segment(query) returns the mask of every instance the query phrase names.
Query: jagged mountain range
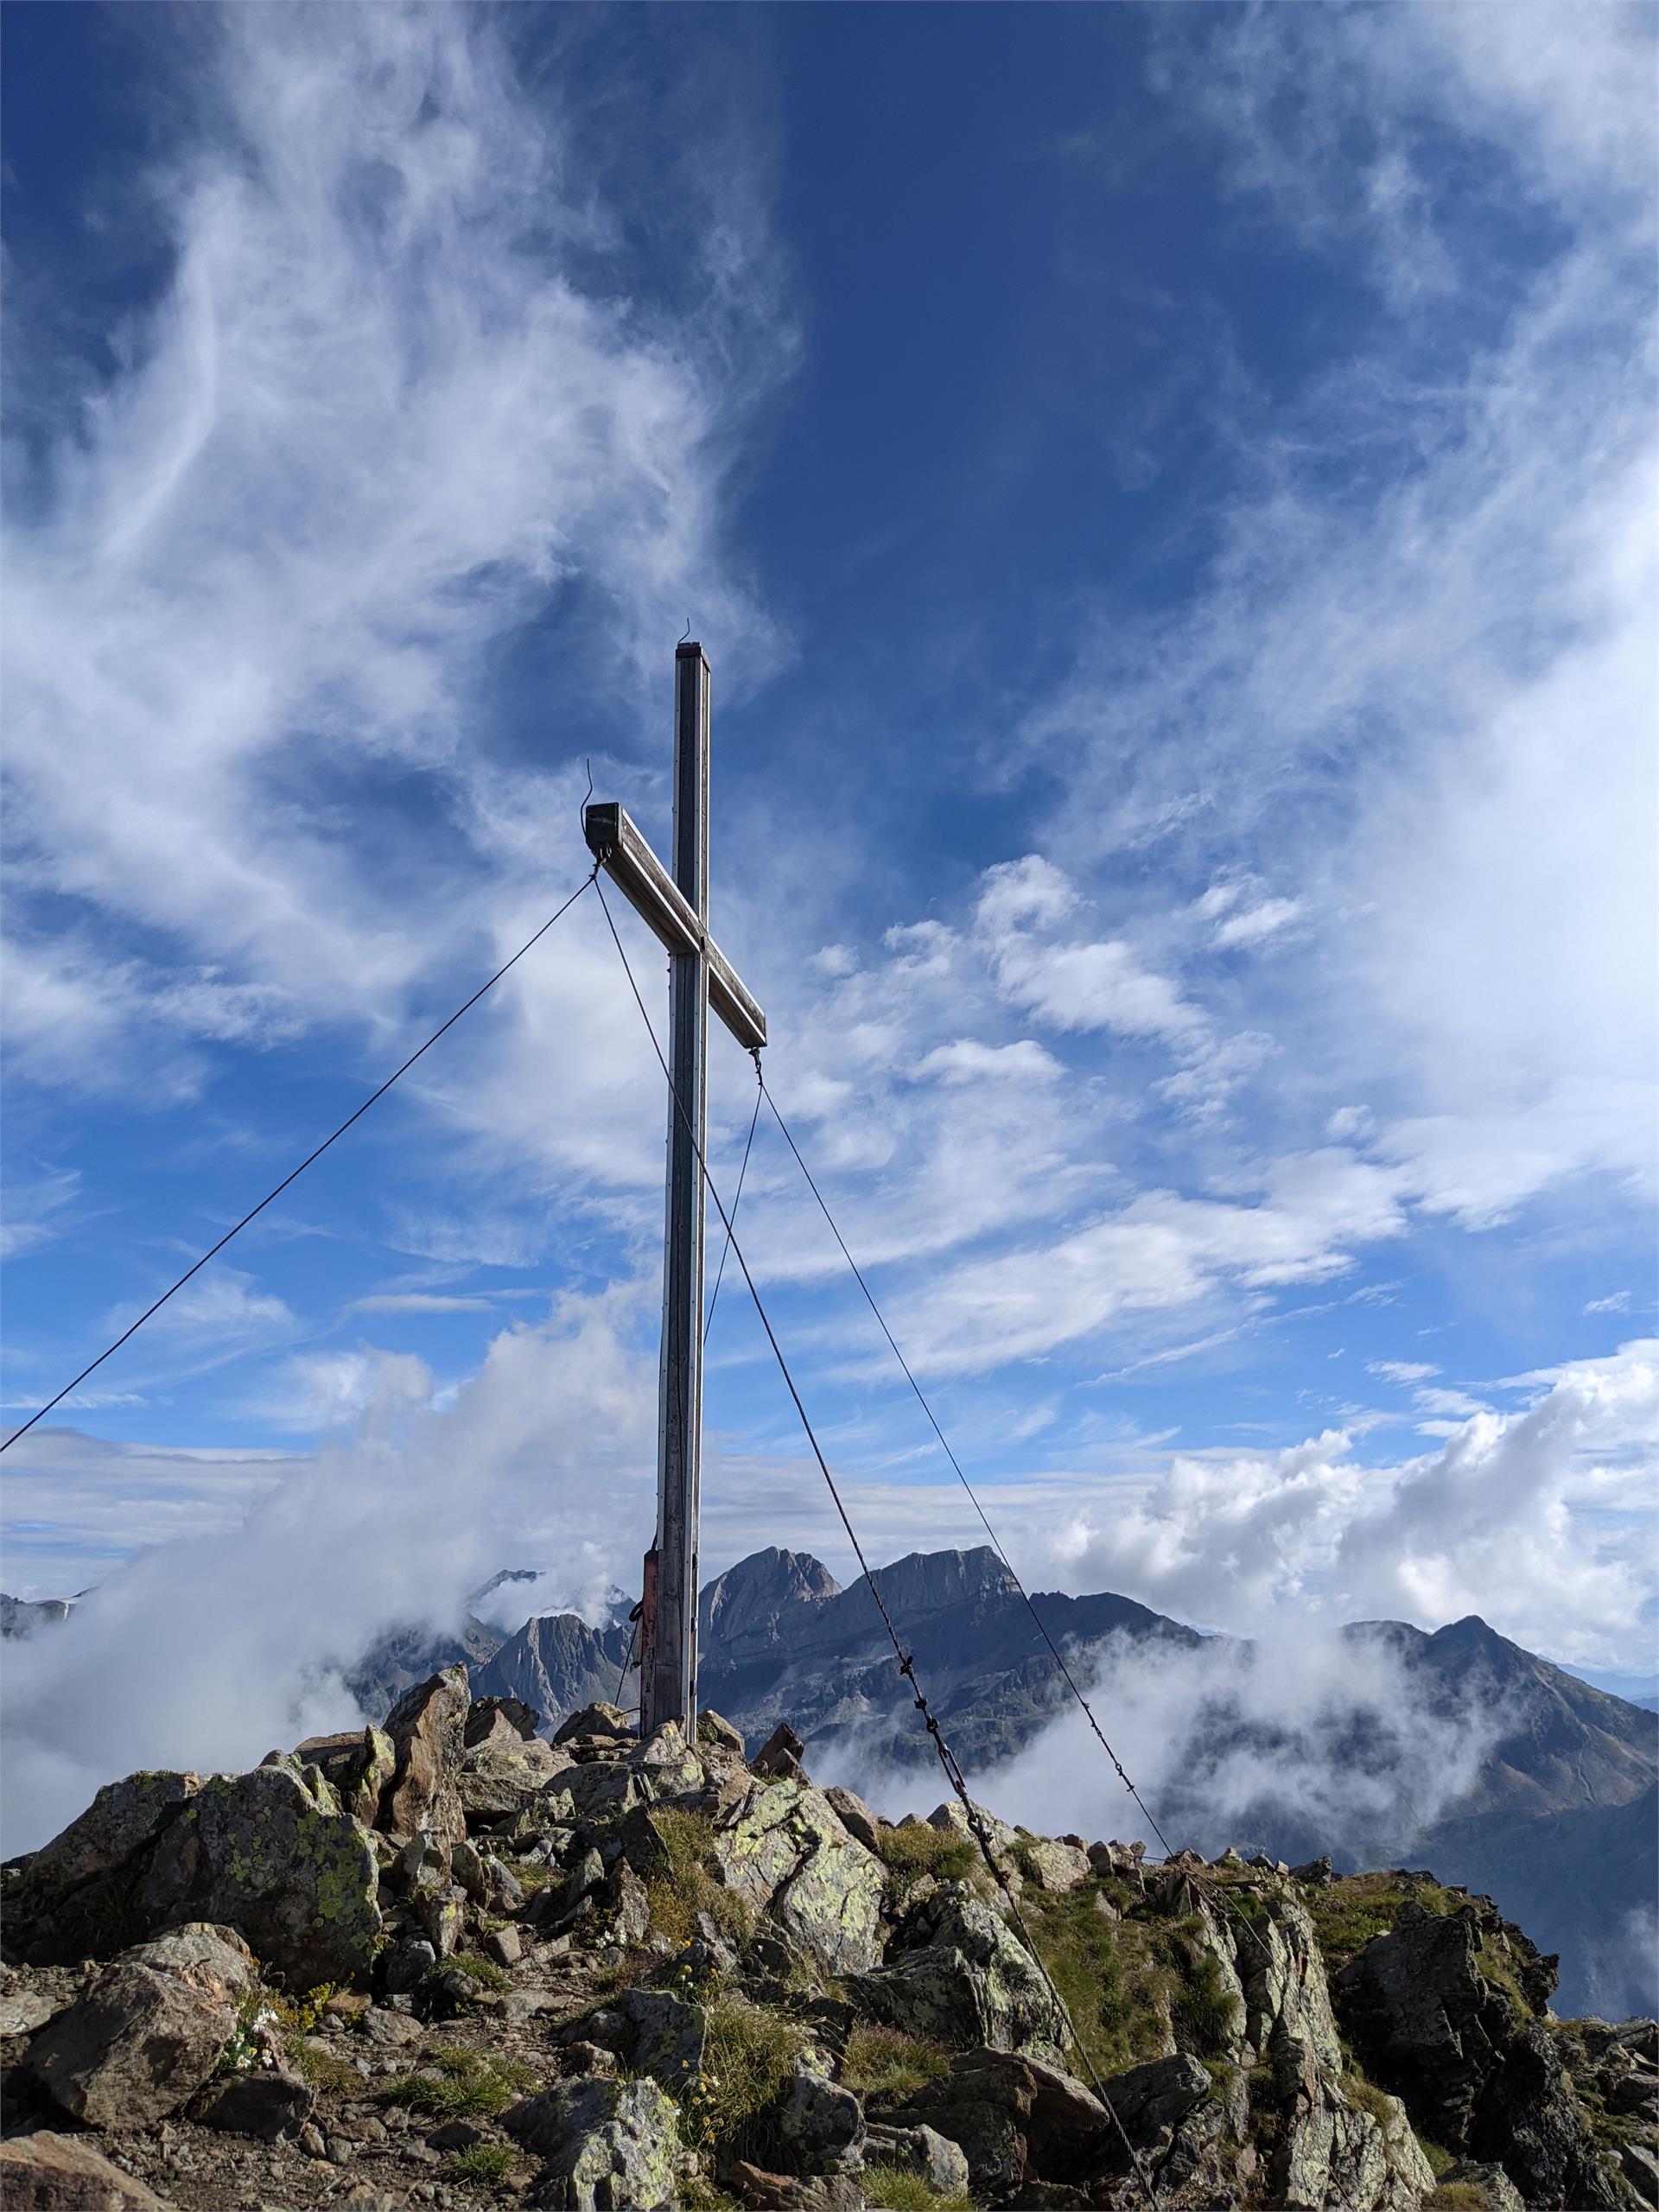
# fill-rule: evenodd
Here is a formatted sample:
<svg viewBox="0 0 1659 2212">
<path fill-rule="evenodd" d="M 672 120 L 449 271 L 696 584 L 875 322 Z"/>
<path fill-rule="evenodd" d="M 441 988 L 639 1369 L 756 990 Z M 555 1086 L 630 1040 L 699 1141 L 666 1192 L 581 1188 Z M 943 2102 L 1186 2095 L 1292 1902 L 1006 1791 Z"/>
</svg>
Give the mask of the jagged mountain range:
<svg viewBox="0 0 1659 2212">
<path fill-rule="evenodd" d="M 1563 2001 L 1574 2009 L 1653 2010 L 1659 1987 L 1651 1942 L 1633 1941 L 1654 1910 L 1656 1889 L 1655 1784 L 1659 1783 L 1659 1716 L 1594 1688 L 1469 1618 L 1430 1634 L 1402 1623 L 1357 1623 L 1343 1633 L 1360 1654 L 1370 1645 L 1395 1661 L 1424 1714 L 1452 1720 L 1477 1708 L 1494 1715 L 1494 1736 L 1468 1789 L 1427 1825 L 1413 1815 L 1405 1772 L 1393 1820 L 1348 1838 L 1269 1798 L 1220 1822 L 1206 1812 L 1205 1783 L 1213 1761 L 1251 1732 L 1222 1700 L 1200 1716 L 1185 1763 L 1187 1781 L 1157 1808 L 1171 1840 L 1215 1851 L 1238 1840 L 1296 1859 L 1329 1849 L 1339 1865 L 1413 1863 L 1490 1893 L 1562 1955 Z M 700 1606 L 700 1697 L 758 1741 L 786 1718 L 805 1738 L 808 1757 L 920 1767 L 931 1755 L 895 1678 L 891 1645 L 863 1579 L 845 1588 L 811 1555 L 772 1548 L 741 1561 L 703 1588 Z M 915 1554 L 877 1570 L 877 1580 L 964 1769 L 995 1798 L 995 1770 L 1052 1722 L 1069 1695 L 1010 1574 L 992 1550 Z M 459 1641 L 377 1649 L 356 1682 L 368 1709 L 382 1709 L 412 1681 L 459 1655 L 473 1665 L 475 1694 L 518 1696 L 556 1722 L 596 1696 L 629 1703 L 636 1694 L 626 1620 L 597 1629 L 567 1613 L 533 1619 L 506 1637 L 471 1619 Z M 1034 1602 L 1053 1642 L 1084 1669 L 1103 1643 L 1155 1663 L 1226 1643 L 1120 1596 L 1038 1593 Z M 1379 1770 L 1395 1753 L 1361 1732 L 1325 1752 Z M 1254 1723 L 1264 1758 L 1274 1745 Z"/>
<path fill-rule="evenodd" d="M 1333 1836 L 1327 1815 L 1299 1811 L 1272 1796 L 1217 1816 L 1207 1784 L 1224 1760 L 1245 1748 L 1270 1772 L 1283 1737 L 1212 1692 L 1194 1715 L 1179 1787 L 1166 1789 L 1157 1812 L 1171 1840 L 1214 1852 L 1237 1841 L 1293 1860 L 1328 1850 L 1341 1866 L 1412 1863 L 1487 1892 L 1562 1955 L 1562 2000 L 1573 2010 L 1654 2011 L 1659 1989 L 1650 1930 L 1656 1916 L 1659 1715 L 1594 1688 L 1469 1618 L 1430 1634 L 1396 1622 L 1355 1624 L 1342 1633 L 1359 1660 L 1370 1649 L 1390 1662 L 1427 1719 L 1490 1715 L 1486 1751 L 1459 1795 L 1423 1818 L 1413 1802 L 1410 1759 L 1372 1723 L 1320 1748 L 1320 1756 L 1379 1778 L 1385 1812 L 1368 1828 Z M 700 1696 L 757 1742 L 787 1719 L 806 1741 L 808 1760 L 918 1768 L 932 1756 L 899 1685 L 880 1614 L 863 1579 L 845 1588 L 811 1555 L 772 1548 L 742 1560 L 703 1587 L 700 1605 Z M 995 1802 L 996 1770 L 1052 1722 L 1069 1694 L 1012 1577 L 995 1552 L 985 1548 L 913 1554 L 877 1570 L 877 1580 L 963 1766 Z M 506 1636 L 469 1614 L 452 1634 L 413 1628 L 381 1639 L 354 1671 L 351 1688 L 376 1719 L 410 1688 L 459 1658 L 467 1662 L 474 1694 L 518 1697 L 544 1715 L 546 1731 L 594 1700 L 632 1703 L 632 1630 L 623 1604 L 598 1628 L 569 1613 L 539 1615 Z M 1216 1639 L 1117 1595 L 1037 1594 L 1034 1601 L 1051 1637 L 1085 1675 L 1104 1644 L 1152 1669 L 1205 1651 L 1247 1664 L 1249 1645 Z M 530 1572 L 509 1570 L 477 1595 L 494 1597 Z"/>
</svg>

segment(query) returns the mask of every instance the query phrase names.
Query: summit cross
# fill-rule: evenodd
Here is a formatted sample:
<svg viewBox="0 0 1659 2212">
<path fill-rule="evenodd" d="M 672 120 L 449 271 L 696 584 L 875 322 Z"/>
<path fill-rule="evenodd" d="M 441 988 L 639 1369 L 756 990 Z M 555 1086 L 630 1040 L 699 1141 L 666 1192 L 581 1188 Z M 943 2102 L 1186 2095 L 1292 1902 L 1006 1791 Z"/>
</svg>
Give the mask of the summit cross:
<svg viewBox="0 0 1659 2212">
<path fill-rule="evenodd" d="M 671 1719 L 695 1730 L 702 1363 L 705 1203 L 702 1160 L 706 1158 L 708 1012 L 710 1007 L 743 1047 L 756 1052 L 766 1042 L 766 1017 L 710 935 L 709 925 L 709 669 L 699 642 L 680 644 L 676 655 L 672 869 L 665 868 L 620 804 L 592 804 L 584 808 L 583 830 L 590 851 L 671 954 L 670 1072 L 664 1300 L 659 1380 L 658 1507 L 655 1543 L 645 1554 L 640 1621 L 641 1738 Z"/>
</svg>

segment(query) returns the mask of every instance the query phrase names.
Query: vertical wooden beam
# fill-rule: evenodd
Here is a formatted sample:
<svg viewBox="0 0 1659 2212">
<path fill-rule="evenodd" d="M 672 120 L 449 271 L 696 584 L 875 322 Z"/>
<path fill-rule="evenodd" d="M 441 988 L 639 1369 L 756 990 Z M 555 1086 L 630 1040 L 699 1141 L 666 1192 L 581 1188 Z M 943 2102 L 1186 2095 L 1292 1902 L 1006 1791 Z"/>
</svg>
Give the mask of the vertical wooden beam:
<svg viewBox="0 0 1659 2212">
<path fill-rule="evenodd" d="M 659 1503 L 654 1573 L 646 1568 L 656 1595 L 643 1657 L 641 1736 L 671 1719 L 692 1726 L 696 1698 L 698 1521 L 702 1405 L 702 1323 L 705 1205 L 699 1154 L 706 1148 L 708 966 L 701 948 L 671 954 L 670 1064 L 675 1096 L 670 1103 L 664 1311 L 659 1387 Z M 673 875 L 677 887 L 707 931 L 708 907 L 709 671 L 699 643 L 680 645 L 676 659 Z"/>
</svg>

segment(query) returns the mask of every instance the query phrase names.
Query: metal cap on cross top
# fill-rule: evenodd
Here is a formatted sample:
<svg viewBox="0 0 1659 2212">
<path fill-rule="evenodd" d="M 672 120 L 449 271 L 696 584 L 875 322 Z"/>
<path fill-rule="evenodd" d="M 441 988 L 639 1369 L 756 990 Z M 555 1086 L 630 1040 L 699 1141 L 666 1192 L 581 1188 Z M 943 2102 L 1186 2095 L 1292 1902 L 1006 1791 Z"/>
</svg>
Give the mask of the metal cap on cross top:
<svg viewBox="0 0 1659 2212">
<path fill-rule="evenodd" d="M 640 1630 L 641 1737 L 671 1719 L 691 1724 L 696 1701 L 705 1214 L 702 1160 L 706 1154 L 708 1012 L 710 1008 L 747 1051 L 766 1045 L 765 1015 L 708 930 L 710 671 L 699 641 L 687 640 L 676 648 L 672 868 L 666 868 L 620 804 L 589 804 L 582 824 L 588 849 L 671 954 L 668 1132 L 663 1319 L 659 1381 L 658 1501 L 656 1541 L 645 1557 Z"/>
</svg>

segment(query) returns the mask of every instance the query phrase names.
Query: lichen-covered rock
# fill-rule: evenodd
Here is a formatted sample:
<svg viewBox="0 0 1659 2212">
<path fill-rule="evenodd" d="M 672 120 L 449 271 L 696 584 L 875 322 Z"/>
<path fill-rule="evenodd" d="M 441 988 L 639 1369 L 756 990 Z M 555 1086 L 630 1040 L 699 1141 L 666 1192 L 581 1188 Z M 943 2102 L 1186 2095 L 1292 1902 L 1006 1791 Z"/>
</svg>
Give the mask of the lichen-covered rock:
<svg viewBox="0 0 1659 2212">
<path fill-rule="evenodd" d="M 32 1857 L 8 1906 L 9 1941 L 31 1963 L 67 1962 L 86 1956 L 107 1957 L 149 1931 L 134 1912 L 130 1891 L 149 1850 L 202 1786 L 195 1773 L 143 1770 L 100 1788 L 90 1807 Z"/>
<path fill-rule="evenodd" d="M 1459 2186 L 1481 2190 L 1484 2199 L 1484 2212 L 1528 2212 L 1524 2201 L 1501 2166 L 1476 2161 L 1459 2161 L 1440 2177 L 1449 2188 Z"/>
<path fill-rule="evenodd" d="M 1083 1847 L 1021 1833 L 1015 1845 L 1015 1862 L 1021 1874 L 1037 1888 L 1054 1893 L 1070 1892 L 1088 1879 L 1092 1871 L 1086 1851 Z"/>
<path fill-rule="evenodd" d="M 3 2212 L 175 2212 L 171 2202 L 156 2195 L 144 2183 L 118 2168 L 85 2140 L 41 2130 L 31 2135 L 0 2143 L 0 2206 Z"/>
<path fill-rule="evenodd" d="M 623 1993 L 616 2006 L 632 2031 L 626 2060 L 632 2072 L 649 2075 L 677 2099 L 696 2075 L 701 2065 L 706 2027 L 703 2008 L 661 1990 L 637 1987 Z"/>
<path fill-rule="evenodd" d="M 227 1923 L 241 1930 L 261 1959 L 298 1990 L 353 1976 L 372 1961 L 381 1928 L 375 1854 L 362 1828 L 343 1808 L 325 1805 L 297 1777 L 280 1767 L 264 1766 L 242 1776 L 213 1776 L 204 1781 L 153 1848 L 136 1889 L 137 1909 L 145 1925 L 160 1929 L 188 1919 Z"/>
<path fill-rule="evenodd" d="M 655 2080 L 645 2076 L 627 2082 L 590 2076 L 557 2082 L 505 2113 L 501 2122 L 507 2133 L 544 2160 L 542 2203 L 575 2212 L 652 2212 L 675 2201 L 680 2145 L 677 2107 Z"/>
<path fill-rule="evenodd" d="M 849 1995 L 869 2016 L 900 2031 L 961 2050 L 977 2046 L 994 2051 L 1020 2053 L 1055 2064 L 1061 2063 L 1065 2031 L 1062 2016 L 1031 1954 L 1001 1920 L 963 1885 L 951 1883 L 926 1902 L 927 1942 L 886 1967 L 848 1977 Z"/>
<path fill-rule="evenodd" d="M 298 1768 L 315 1764 L 333 1789 L 342 1808 L 365 1827 L 373 1825 L 384 1790 L 393 1777 L 396 1752 L 389 1737 L 380 1729 L 372 1726 L 361 1730 L 310 1738 L 296 1747 L 292 1758 Z M 283 1755 L 275 1754 L 265 1764 L 285 1764 Z"/>
<path fill-rule="evenodd" d="M 125 1952 L 100 1973 L 85 1996 L 48 2024 L 28 2050 L 27 2069 L 64 2112 L 92 2126 L 144 2126 L 177 2111 L 207 2082 L 236 2026 L 238 2008 L 257 1986 L 257 1966 L 246 1946 L 230 1927 L 192 1924 Z"/>
<path fill-rule="evenodd" d="M 498 1718 L 489 1731 L 463 1750 L 456 1773 L 456 1788 L 464 1814 L 480 1824 L 498 1822 L 518 1812 L 532 1810 L 549 1783 L 563 1772 L 569 1763 L 543 1739 L 534 1735 L 525 1738 L 508 1719 Z"/>
<path fill-rule="evenodd" d="M 1414 2212 L 1435 2187 L 1433 2175 L 1401 2109 L 1387 2126 L 1368 2112 L 1351 2108 L 1328 2097 L 1293 2113 L 1279 2163 L 1281 2202 L 1296 2212 Z"/>
<path fill-rule="evenodd" d="M 395 1761 L 392 1776 L 382 1795 L 376 1824 L 392 1835 L 401 1837 L 423 1827 L 459 1840 L 466 1835 L 465 1816 L 458 1786 L 470 1700 L 467 1667 L 460 1662 L 409 1690 L 387 1717 L 384 1728 L 393 1746 Z"/>
<path fill-rule="evenodd" d="M 804 1782 L 785 1779 L 756 1783 L 716 1831 L 716 1851 L 724 1882 L 777 1923 L 830 1974 L 873 1967 L 881 1954 L 885 1872 L 880 1862 L 851 1835 L 822 1791 Z"/>
<path fill-rule="evenodd" d="M 815 2176 L 851 2171 L 860 2164 L 866 2130 L 863 2111 L 858 2096 L 803 2059 L 798 2063 L 778 2107 L 775 2123 L 792 2169 Z"/>
</svg>

